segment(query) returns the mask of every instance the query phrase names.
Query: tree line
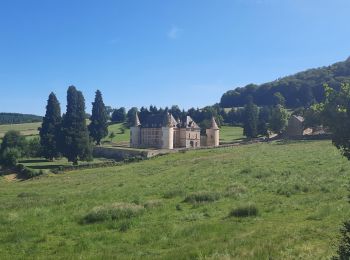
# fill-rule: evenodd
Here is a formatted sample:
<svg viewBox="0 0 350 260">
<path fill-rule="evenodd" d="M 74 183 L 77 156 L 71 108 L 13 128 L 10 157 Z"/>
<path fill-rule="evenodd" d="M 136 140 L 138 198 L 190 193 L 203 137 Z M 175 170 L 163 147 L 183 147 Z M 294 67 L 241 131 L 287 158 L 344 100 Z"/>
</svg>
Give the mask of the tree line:
<svg viewBox="0 0 350 260">
<path fill-rule="evenodd" d="M 29 114 L 11 113 L 0 113 L 0 124 L 17 124 L 28 123 L 41 122 L 43 117 L 34 115 Z"/>
<path fill-rule="evenodd" d="M 221 96 L 220 107 L 242 107 L 249 103 L 248 97 L 253 97 L 253 102 L 259 106 L 273 106 L 275 102 L 275 94 L 282 96 L 285 100 L 285 106 L 288 108 L 308 107 L 315 103 L 319 103 L 325 101 L 325 94 L 323 84 L 327 84 L 336 90 L 339 90 L 343 82 L 350 82 L 350 57 L 346 61 L 336 63 L 330 66 L 316 69 L 312 69 L 301 72 L 294 75 L 278 79 L 272 82 L 260 85 L 250 84 L 244 87 L 228 91 Z"/>
</svg>

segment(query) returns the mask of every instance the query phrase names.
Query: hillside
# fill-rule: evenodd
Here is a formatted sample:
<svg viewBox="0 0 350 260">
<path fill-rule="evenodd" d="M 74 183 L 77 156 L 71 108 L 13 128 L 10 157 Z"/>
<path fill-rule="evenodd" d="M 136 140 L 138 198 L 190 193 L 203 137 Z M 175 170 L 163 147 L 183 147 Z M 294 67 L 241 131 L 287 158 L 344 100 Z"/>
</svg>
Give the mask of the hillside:
<svg viewBox="0 0 350 260">
<path fill-rule="evenodd" d="M 279 92 L 284 96 L 287 108 L 306 107 L 315 102 L 321 102 L 324 97 L 323 84 L 327 83 L 334 88 L 338 88 L 342 82 L 350 82 L 350 57 L 346 61 L 336 63 L 330 66 L 315 69 L 311 69 L 267 83 L 260 85 L 251 84 L 244 87 L 231 90 L 223 94 L 220 103 L 222 107 L 240 107 L 246 104 L 248 96 L 252 96 L 256 104 L 260 106 L 267 105 L 273 105 L 274 101 L 274 94 Z"/>
<path fill-rule="evenodd" d="M 40 116 L 28 114 L 12 113 L 0 113 L 0 125 L 3 124 L 16 124 L 29 123 L 40 122 L 42 121 L 42 117 Z"/>
<path fill-rule="evenodd" d="M 350 165 L 328 141 L 292 143 L 269 143 L 230 148 L 201 150 L 167 155 L 141 162 L 109 168 L 86 170 L 46 176 L 26 181 L 13 181 L 8 176 L 0 177 L 0 249 L 3 259 L 43 258 L 76 259 L 108 259 L 118 257 L 118 259 L 329 259 L 334 253 L 341 224 L 349 215 L 350 211 L 347 201 Z M 245 207 L 257 209 L 258 213 L 248 217 L 242 217 L 242 210 L 235 216 L 230 216 L 231 210 Z"/>
</svg>

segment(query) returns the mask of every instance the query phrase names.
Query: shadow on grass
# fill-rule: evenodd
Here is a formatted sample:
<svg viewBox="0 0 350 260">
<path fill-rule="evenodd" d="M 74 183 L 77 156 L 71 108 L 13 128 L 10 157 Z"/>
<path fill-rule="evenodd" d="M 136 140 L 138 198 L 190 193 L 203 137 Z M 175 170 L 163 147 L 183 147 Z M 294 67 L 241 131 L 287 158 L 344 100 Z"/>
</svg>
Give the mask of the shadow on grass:
<svg viewBox="0 0 350 260">
<path fill-rule="evenodd" d="M 57 168 L 62 167 L 65 165 L 59 164 L 55 164 L 53 165 L 38 165 L 26 166 L 29 168 L 39 170 L 43 170 L 48 169 L 46 170 L 59 169 Z"/>
<path fill-rule="evenodd" d="M 24 160 L 20 160 L 19 163 L 42 163 L 49 162 L 48 160 L 44 159 L 26 159 Z"/>
</svg>

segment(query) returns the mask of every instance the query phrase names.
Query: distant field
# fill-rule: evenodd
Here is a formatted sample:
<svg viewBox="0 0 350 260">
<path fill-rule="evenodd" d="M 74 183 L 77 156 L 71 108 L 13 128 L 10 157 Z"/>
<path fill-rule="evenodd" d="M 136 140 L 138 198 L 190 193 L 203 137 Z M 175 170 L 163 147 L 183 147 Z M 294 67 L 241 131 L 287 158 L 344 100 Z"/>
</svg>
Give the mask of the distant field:
<svg viewBox="0 0 350 260">
<path fill-rule="evenodd" d="M 20 131 L 22 135 L 27 136 L 34 136 L 39 134 L 38 129 L 41 125 L 40 121 L 36 123 L 30 123 L 18 124 L 0 125 L 0 138 L 2 138 L 7 131 L 11 130 L 15 130 Z"/>
<path fill-rule="evenodd" d="M 328 141 L 305 141 L 297 142 L 256 144 L 231 148 L 200 150 L 167 155 L 141 162 L 108 168 L 85 170 L 56 175 L 49 175 L 26 181 L 12 181 L 8 178 L 0 177 L 0 252 L 2 259 L 46 259 L 50 258 L 71 259 L 260 259 L 329 259 L 335 252 L 341 222 L 350 217 L 350 209 L 347 197 L 350 177 L 350 165 Z M 255 212 L 252 216 L 242 217 L 250 212 Z"/>
<path fill-rule="evenodd" d="M 231 142 L 239 141 L 244 139 L 243 132 L 243 128 L 239 127 L 224 126 L 220 128 L 220 142 L 226 143 Z M 124 128 L 123 124 L 115 124 L 109 126 L 109 133 L 114 132 L 116 136 L 112 139 L 113 143 L 120 144 L 124 144 L 129 142 L 130 138 L 130 129 L 125 129 L 124 134 L 122 130 Z M 103 140 L 107 141 L 110 141 L 110 138 L 107 137 Z"/>
<path fill-rule="evenodd" d="M 225 143 L 230 142 L 234 142 L 243 140 L 245 138 L 243 135 L 243 128 L 241 127 L 223 126 L 220 129 L 220 142 Z"/>
<path fill-rule="evenodd" d="M 38 129 L 41 125 L 41 123 L 26 123 L 24 124 L 0 125 L 0 138 L 2 138 L 7 131 L 11 130 L 15 130 L 20 131 L 22 135 L 29 136 L 34 136 L 38 135 Z M 220 130 L 220 141 L 225 143 L 226 142 L 230 142 L 242 140 L 244 138 L 243 133 L 243 129 L 240 127 L 223 126 Z M 130 138 L 130 129 L 125 128 L 122 124 L 113 124 L 115 125 L 110 125 L 108 129 L 109 133 L 114 132 L 116 136 L 112 140 L 113 143 L 120 144 L 124 144 L 129 142 Z M 108 135 L 103 141 L 111 141 Z M 123 129 L 124 127 L 124 133 Z"/>
</svg>

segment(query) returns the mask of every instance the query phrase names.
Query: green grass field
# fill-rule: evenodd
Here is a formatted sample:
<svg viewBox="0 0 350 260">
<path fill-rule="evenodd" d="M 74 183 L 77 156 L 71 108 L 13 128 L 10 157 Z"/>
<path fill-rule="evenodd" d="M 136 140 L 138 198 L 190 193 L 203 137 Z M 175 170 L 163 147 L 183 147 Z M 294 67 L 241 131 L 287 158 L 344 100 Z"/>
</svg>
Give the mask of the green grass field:
<svg viewBox="0 0 350 260">
<path fill-rule="evenodd" d="M 245 138 L 243 135 L 243 128 L 241 127 L 223 126 L 220 129 L 220 142 L 225 143 L 229 143 L 234 142 L 241 141 Z"/>
<path fill-rule="evenodd" d="M 41 125 L 41 123 L 27 123 L 24 124 L 0 125 L 0 138 L 2 138 L 7 131 L 11 130 L 15 130 L 20 131 L 23 136 L 29 137 L 38 136 L 38 129 Z M 109 134 L 104 140 L 105 141 L 109 142 L 111 141 L 116 144 L 125 144 L 129 142 L 130 138 L 130 129 L 125 128 L 122 124 L 113 124 L 108 127 Z M 239 141 L 244 139 L 243 133 L 243 129 L 240 127 L 223 126 L 220 130 L 220 142 L 227 143 L 232 142 Z M 109 137 L 110 132 L 114 132 L 115 136 L 112 140 Z"/>
<path fill-rule="evenodd" d="M 18 124 L 0 125 L 0 138 L 2 138 L 7 131 L 11 130 L 15 130 L 20 131 L 21 134 L 25 136 L 35 136 L 39 134 L 38 129 L 41 125 L 40 121 L 39 123 L 32 123 Z"/>
<path fill-rule="evenodd" d="M 201 150 L 166 155 L 137 163 L 108 168 L 78 171 L 55 175 L 48 175 L 25 181 L 10 181 L 4 176 L 0 178 L 0 252 L 2 259 L 20 259 L 24 258 L 45 259 L 55 258 L 62 259 L 270 259 L 328 259 L 335 251 L 341 222 L 349 217 L 350 209 L 347 201 L 350 167 L 350 163 L 339 154 L 329 141 L 300 142 L 259 144 L 228 148 Z M 244 214 L 253 215 L 244 218 Z"/>
</svg>

